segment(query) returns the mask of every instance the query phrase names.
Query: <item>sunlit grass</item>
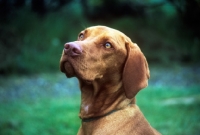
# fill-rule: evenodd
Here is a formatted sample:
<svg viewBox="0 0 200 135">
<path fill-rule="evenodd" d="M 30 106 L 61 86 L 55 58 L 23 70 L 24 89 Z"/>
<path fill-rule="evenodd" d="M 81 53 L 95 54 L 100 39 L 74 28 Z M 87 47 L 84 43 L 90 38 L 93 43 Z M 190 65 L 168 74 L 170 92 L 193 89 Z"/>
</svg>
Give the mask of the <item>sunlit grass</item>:
<svg viewBox="0 0 200 135">
<path fill-rule="evenodd" d="M 79 111 L 80 99 L 79 95 L 75 95 L 70 97 L 68 96 L 64 97 L 64 96 L 51 98 L 49 97 L 44 97 L 36 100 L 26 99 L 27 100 L 19 99 L 2 102 L 0 104 L 0 130 L 0 134 L 3 135 L 36 135 L 40 134 L 45 135 L 55 134 L 64 135 L 72 135 L 76 134 L 80 125 L 80 120 L 78 116 Z M 199 107 L 200 103 L 200 95 L 199 86 L 182 89 L 177 88 L 157 87 L 150 87 L 143 90 L 138 93 L 137 98 L 137 103 L 140 108 L 150 123 L 154 127 L 164 135 L 181 135 L 198 134 L 198 130 L 200 127 L 199 120 L 200 122 L 200 111 Z M 172 104 L 165 102 L 170 99 L 174 99 L 182 97 L 186 98 L 192 96 L 195 98 L 193 102 L 187 104 L 179 102 Z"/>
<path fill-rule="evenodd" d="M 198 129 L 200 128 L 199 120 L 200 122 L 200 117 L 199 115 L 200 111 L 199 107 L 200 103 L 200 86 L 193 86 L 185 88 L 175 87 L 170 87 L 164 86 L 166 87 L 150 87 L 140 92 L 137 97 L 137 103 L 142 111 L 153 127 L 154 127 L 159 130 L 162 134 L 167 135 L 182 135 L 197 134 L 199 133 Z M 194 99 L 192 100 L 186 100 L 188 99 Z"/>
<path fill-rule="evenodd" d="M 22 100 L 20 99 L 14 102 L 10 102 L 2 103 L 0 105 L 1 110 L 0 111 L 0 116 L 4 116 L 0 118 L 0 134 L 3 135 L 7 135 L 9 134 L 14 135 L 18 134 L 29 135 L 36 135 L 40 134 L 44 135 L 57 134 L 61 135 L 72 134 L 70 135 L 76 134 L 77 131 L 79 127 L 79 120 L 78 116 L 79 108 L 79 98 L 76 96 L 72 97 L 60 98 L 46 98 L 35 101 L 27 100 Z"/>
</svg>

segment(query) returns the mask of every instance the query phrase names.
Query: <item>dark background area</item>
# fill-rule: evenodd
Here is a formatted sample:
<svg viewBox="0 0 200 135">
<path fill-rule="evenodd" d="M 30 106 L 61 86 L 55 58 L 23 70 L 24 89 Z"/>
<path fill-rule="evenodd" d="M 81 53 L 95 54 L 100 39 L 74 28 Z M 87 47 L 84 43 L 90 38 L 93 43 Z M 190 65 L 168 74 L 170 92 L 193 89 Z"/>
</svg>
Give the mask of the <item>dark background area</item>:
<svg viewBox="0 0 200 135">
<path fill-rule="evenodd" d="M 200 46 L 200 0 L 146 0 L 142 1 L 134 0 L 53 0 L 0 0 L 0 68 L 0 74 L 10 74 L 15 73 L 26 74 L 39 72 L 58 71 L 58 63 L 64 43 L 75 40 L 80 30 L 93 25 L 104 25 L 118 29 L 123 32 L 139 45 L 146 56 L 149 63 L 164 64 L 195 64 L 199 63 L 200 53 L 199 54 Z"/>
<path fill-rule="evenodd" d="M 0 135 L 76 135 L 80 125 L 80 120 L 78 116 L 80 103 L 80 92 L 78 82 L 75 78 L 67 79 L 64 74 L 59 71 L 59 63 L 64 44 L 67 42 L 76 40 L 79 32 L 87 27 L 97 25 L 105 25 L 117 29 L 121 31 L 131 38 L 133 42 L 137 43 L 146 57 L 149 65 L 151 75 L 148 87 L 138 93 L 136 97 L 138 105 L 151 125 L 164 135 L 199 135 L 200 123 L 200 52 L 200 0 L 0 0 Z"/>
</svg>

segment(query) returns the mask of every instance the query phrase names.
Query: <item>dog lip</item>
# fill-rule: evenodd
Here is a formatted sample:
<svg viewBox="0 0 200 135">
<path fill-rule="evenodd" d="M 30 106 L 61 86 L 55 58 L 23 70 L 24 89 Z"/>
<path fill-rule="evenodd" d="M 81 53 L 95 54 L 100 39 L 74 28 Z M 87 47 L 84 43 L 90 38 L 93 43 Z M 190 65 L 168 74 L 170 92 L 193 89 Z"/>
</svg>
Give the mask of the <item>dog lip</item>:
<svg viewBox="0 0 200 135">
<path fill-rule="evenodd" d="M 84 80 L 84 82 L 88 84 L 92 84 L 92 80 Z"/>
<path fill-rule="evenodd" d="M 61 66 L 63 70 L 62 72 L 66 74 L 65 75 L 69 78 L 74 77 L 80 78 L 78 79 L 82 80 L 88 84 L 89 84 L 93 81 L 91 80 L 85 79 L 84 76 L 81 75 L 76 69 L 74 63 L 69 60 L 70 61 L 66 60 L 68 61 L 63 61 L 62 66 Z"/>
<path fill-rule="evenodd" d="M 87 78 L 80 73 L 79 74 L 79 70 L 78 70 L 76 65 L 77 63 L 73 60 L 75 59 L 71 57 L 67 57 L 67 59 L 62 59 L 60 67 L 61 72 L 66 73 L 64 74 L 68 77 L 66 78 L 76 77 L 83 82 L 87 84 L 93 84 L 91 83 L 95 80 L 91 78 Z"/>
<path fill-rule="evenodd" d="M 61 72 L 65 73 L 65 75 L 69 78 L 75 76 L 75 73 L 73 65 L 71 64 L 72 63 L 67 60 L 63 60 L 62 62 L 61 60 L 60 68 Z"/>
<path fill-rule="evenodd" d="M 60 66 L 60 71 L 64 73 L 65 73 L 66 69 L 65 71 L 65 65 L 64 67 L 65 63 L 66 62 L 62 62 Z"/>
</svg>

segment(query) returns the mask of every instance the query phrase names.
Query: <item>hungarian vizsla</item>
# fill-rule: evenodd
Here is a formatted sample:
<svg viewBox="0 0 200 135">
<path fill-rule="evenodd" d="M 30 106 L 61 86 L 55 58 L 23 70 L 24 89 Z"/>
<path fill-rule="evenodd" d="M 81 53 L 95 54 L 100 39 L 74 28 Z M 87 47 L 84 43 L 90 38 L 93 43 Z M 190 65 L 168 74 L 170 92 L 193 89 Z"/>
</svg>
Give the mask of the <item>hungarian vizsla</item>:
<svg viewBox="0 0 200 135">
<path fill-rule="evenodd" d="M 78 40 L 73 42 L 65 43 L 60 62 L 60 70 L 68 77 L 77 77 L 80 83 L 81 95 L 80 118 L 82 119 L 82 123 L 77 135 L 155 135 L 160 134 L 154 129 L 150 125 L 138 107 L 135 103 L 135 97 L 139 90 L 143 89 L 148 85 L 148 81 L 150 74 L 146 59 L 137 44 L 133 43 L 126 35 L 119 31 L 105 26 L 93 26 L 82 31 L 78 36 Z"/>
</svg>

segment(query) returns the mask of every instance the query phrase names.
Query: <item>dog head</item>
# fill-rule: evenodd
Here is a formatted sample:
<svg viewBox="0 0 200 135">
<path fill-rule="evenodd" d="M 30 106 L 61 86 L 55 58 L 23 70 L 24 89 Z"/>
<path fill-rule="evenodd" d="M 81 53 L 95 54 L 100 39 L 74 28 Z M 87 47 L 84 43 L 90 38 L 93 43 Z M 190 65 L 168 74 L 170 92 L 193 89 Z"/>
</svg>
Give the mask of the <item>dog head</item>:
<svg viewBox="0 0 200 135">
<path fill-rule="evenodd" d="M 63 52 L 60 61 L 60 70 L 65 73 L 67 77 L 77 77 L 80 81 L 91 82 L 98 79 L 111 84 L 118 83 L 122 82 L 125 92 L 127 98 L 131 98 L 135 96 L 139 90 L 147 86 L 149 77 L 149 71 L 147 62 L 143 54 L 137 44 L 133 43 L 126 35 L 119 31 L 108 27 L 102 26 L 93 26 L 81 31 L 78 37 L 77 41 L 66 43 L 64 46 Z"/>
</svg>

